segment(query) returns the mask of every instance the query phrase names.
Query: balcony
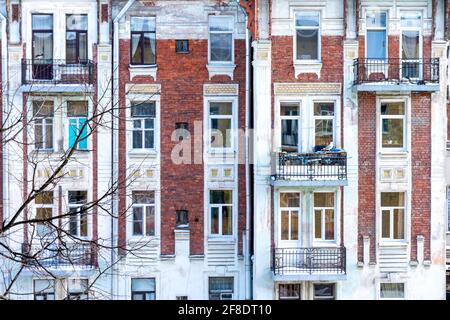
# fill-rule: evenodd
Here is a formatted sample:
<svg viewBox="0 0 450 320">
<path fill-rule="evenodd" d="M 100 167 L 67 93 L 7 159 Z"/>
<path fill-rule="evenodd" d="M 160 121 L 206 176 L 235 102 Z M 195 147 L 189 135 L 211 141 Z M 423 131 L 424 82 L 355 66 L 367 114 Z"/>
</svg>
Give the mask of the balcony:
<svg viewBox="0 0 450 320">
<path fill-rule="evenodd" d="M 272 268 L 274 280 L 278 281 L 295 280 L 337 280 L 346 278 L 346 248 L 342 246 L 340 247 L 322 247 L 300 248 L 276 248 L 273 252 Z"/>
<path fill-rule="evenodd" d="M 344 186 L 348 184 L 347 177 L 347 156 L 346 152 L 327 152 L 305 153 L 293 153 L 282 152 L 274 154 L 276 158 L 272 161 L 275 165 L 272 176 L 272 186 Z"/>
<path fill-rule="evenodd" d="M 31 86 L 42 85 L 55 85 L 59 84 L 74 85 L 92 85 L 94 81 L 94 64 L 91 60 L 87 60 L 76 63 L 68 63 L 64 60 L 40 60 L 22 59 L 22 84 Z"/>
<path fill-rule="evenodd" d="M 384 59 L 369 59 L 359 58 L 354 60 L 354 90 L 359 91 L 413 91 L 432 92 L 439 91 L 439 58 L 417 59 L 398 59 L 394 58 Z"/>
</svg>

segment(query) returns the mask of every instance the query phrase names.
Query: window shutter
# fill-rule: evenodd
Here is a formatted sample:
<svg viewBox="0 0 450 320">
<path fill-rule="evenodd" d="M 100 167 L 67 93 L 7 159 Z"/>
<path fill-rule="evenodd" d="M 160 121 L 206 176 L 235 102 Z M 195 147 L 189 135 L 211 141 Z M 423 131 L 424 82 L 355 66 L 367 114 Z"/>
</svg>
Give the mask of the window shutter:
<svg viewBox="0 0 450 320">
<path fill-rule="evenodd" d="M 82 130 L 80 137 L 79 144 L 79 149 L 87 149 L 87 124 L 83 129 L 83 127 L 86 122 L 86 118 L 80 118 L 79 121 L 79 132 Z"/>
</svg>

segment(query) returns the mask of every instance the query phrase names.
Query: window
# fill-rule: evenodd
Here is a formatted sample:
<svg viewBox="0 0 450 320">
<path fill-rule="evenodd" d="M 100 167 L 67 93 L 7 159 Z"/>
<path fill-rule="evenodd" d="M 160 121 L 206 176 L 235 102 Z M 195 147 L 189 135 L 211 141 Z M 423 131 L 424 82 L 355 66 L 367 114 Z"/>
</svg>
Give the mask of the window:
<svg viewBox="0 0 450 320">
<path fill-rule="evenodd" d="M 380 298 L 383 299 L 404 299 L 404 293 L 405 295 L 404 288 L 404 283 L 380 283 Z"/>
<path fill-rule="evenodd" d="M 46 150 L 53 150 L 53 130 L 54 108 L 53 101 L 33 101 L 32 105 L 33 105 L 34 132 L 35 143 L 35 149 Z"/>
<path fill-rule="evenodd" d="M 53 191 L 45 191 L 36 195 L 35 199 L 36 213 L 36 219 L 41 220 L 37 224 L 37 235 L 41 237 L 49 235 L 51 231 L 50 223 L 49 219 L 51 219 L 53 215 Z"/>
<path fill-rule="evenodd" d="M 32 71 L 33 75 L 33 79 L 48 80 L 53 79 L 53 15 L 49 14 L 33 14 L 32 17 L 32 62 L 33 66 Z"/>
<path fill-rule="evenodd" d="M 88 283 L 88 279 L 69 279 L 68 290 L 68 298 L 71 300 L 88 300 L 88 291 L 89 287 Z"/>
<path fill-rule="evenodd" d="M 81 15 L 71 14 L 66 16 L 66 63 L 70 64 L 77 63 L 87 63 L 88 53 L 88 37 L 87 33 L 88 27 L 88 19 L 87 15 Z"/>
<path fill-rule="evenodd" d="M 140 65 L 151 65 L 156 63 L 156 17 L 131 17 L 131 64 Z"/>
<path fill-rule="evenodd" d="M 386 12 L 375 12 L 371 13 L 367 13 L 366 20 L 366 30 L 367 34 L 366 41 L 366 57 L 369 59 L 385 59 L 387 56 L 387 44 L 386 19 L 387 15 Z"/>
<path fill-rule="evenodd" d="M 314 284 L 314 300 L 335 300 L 335 284 Z"/>
<path fill-rule="evenodd" d="M 176 300 L 188 300 L 188 296 L 176 296 Z"/>
<path fill-rule="evenodd" d="M 69 233 L 74 236 L 79 237 L 88 237 L 88 217 L 85 206 L 87 202 L 87 191 L 68 191 L 68 202 L 70 216 L 69 217 Z"/>
<path fill-rule="evenodd" d="M 334 114 L 335 116 L 334 107 L 334 103 L 314 103 L 314 108 L 315 142 L 315 146 L 328 146 L 334 139 Z"/>
<path fill-rule="evenodd" d="M 232 190 L 211 190 L 210 193 L 210 235 L 233 235 L 233 225 L 232 202 Z"/>
<path fill-rule="evenodd" d="M 209 61 L 215 63 L 231 63 L 233 60 L 233 36 L 234 24 L 233 17 L 215 16 L 209 16 L 209 51 Z"/>
<path fill-rule="evenodd" d="M 233 300 L 234 284 L 234 277 L 209 277 L 209 300 Z"/>
<path fill-rule="evenodd" d="M 298 12 L 295 17 L 296 41 L 296 60 L 319 60 L 320 54 L 320 12 Z"/>
<path fill-rule="evenodd" d="M 186 210 L 177 210 L 176 213 L 176 227 L 179 228 L 188 228 L 189 226 L 188 211 Z"/>
<path fill-rule="evenodd" d="M 381 136 L 382 148 L 391 149 L 405 149 L 405 106 L 403 102 L 396 102 L 394 103 L 381 103 Z"/>
<path fill-rule="evenodd" d="M 405 237 L 405 192 L 381 192 L 381 223 L 382 239 L 403 240 Z"/>
<path fill-rule="evenodd" d="M 132 143 L 133 149 L 154 149 L 154 138 L 155 112 L 155 102 L 150 102 L 148 103 L 142 103 L 132 104 L 131 109 L 131 116 L 133 124 L 132 135 Z"/>
<path fill-rule="evenodd" d="M 279 300 L 301 300 L 301 285 L 299 284 L 279 284 Z"/>
<path fill-rule="evenodd" d="M 299 149 L 299 104 L 292 104 L 282 103 L 280 106 L 281 128 L 281 139 L 282 151 L 289 152 L 297 152 Z"/>
<path fill-rule="evenodd" d="M 75 148 L 79 150 L 86 150 L 87 148 L 88 124 L 86 124 L 88 112 L 88 101 L 67 101 L 67 113 L 69 124 L 68 126 L 69 130 L 69 148 Z M 76 142 L 78 137 L 78 142 Z"/>
<path fill-rule="evenodd" d="M 300 193 L 280 193 L 280 206 L 281 224 L 280 222 L 281 230 L 280 232 L 281 236 L 281 240 L 299 240 L 299 231 L 300 197 Z"/>
<path fill-rule="evenodd" d="M 37 280 L 34 280 L 34 300 L 55 300 L 55 281 L 50 279 L 41 279 Z"/>
<path fill-rule="evenodd" d="M 332 192 L 315 192 L 314 195 L 314 240 L 335 240 L 335 194 Z"/>
<path fill-rule="evenodd" d="M 189 49 L 188 40 L 176 40 L 176 53 L 189 53 Z"/>
<path fill-rule="evenodd" d="M 155 236 L 155 191 L 132 191 L 132 197 L 133 205 L 132 203 L 133 217 L 133 226 L 132 228 L 133 236 Z"/>
<path fill-rule="evenodd" d="M 401 42 L 402 60 L 402 77 L 409 79 L 418 79 L 421 75 L 421 70 L 419 61 L 417 60 L 421 58 L 422 39 L 421 32 L 422 21 L 420 13 L 402 13 L 401 19 L 401 34 L 402 38 Z"/>
<path fill-rule="evenodd" d="M 209 106 L 210 124 L 210 140 L 211 148 L 232 148 L 232 136 L 231 138 L 232 122 L 233 117 L 232 114 L 232 102 L 210 102 Z"/>
<path fill-rule="evenodd" d="M 134 300 L 155 300 L 156 298 L 155 279 L 153 278 L 143 278 L 139 279 L 131 279 L 131 299 Z"/>
</svg>

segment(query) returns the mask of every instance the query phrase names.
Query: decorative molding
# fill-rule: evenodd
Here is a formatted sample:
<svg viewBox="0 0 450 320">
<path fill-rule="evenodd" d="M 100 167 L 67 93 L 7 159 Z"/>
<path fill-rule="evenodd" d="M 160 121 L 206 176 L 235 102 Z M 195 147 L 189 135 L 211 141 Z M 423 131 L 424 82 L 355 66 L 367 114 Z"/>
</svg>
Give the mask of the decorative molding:
<svg viewBox="0 0 450 320">
<path fill-rule="evenodd" d="M 318 63 L 294 63 L 295 77 L 297 78 L 300 74 L 305 73 L 315 73 L 319 79 L 320 77 L 322 67 L 322 63 L 320 62 Z"/>
<path fill-rule="evenodd" d="M 126 84 L 126 93 L 129 94 L 156 94 L 160 93 L 161 89 L 161 85 L 159 84 Z"/>
<path fill-rule="evenodd" d="M 129 68 L 130 75 L 130 79 L 131 81 L 137 76 L 141 76 L 148 77 L 148 76 L 152 77 L 154 81 L 156 81 L 156 77 L 157 71 L 158 69 L 156 65 L 148 66 L 134 66 L 130 65 Z"/>
<path fill-rule="evenodd" d="M 341 92 L 341 83 L 274 83 L 274 91 L 275 95 L 287 95 L 310 94 L 316 94 L 318 93 L 339 95 Z"/>
<path fill-rule="evenodd" d="M 231 95 L 235 96 L 238 95 L 238 91 L 239 87 L 238 84 L 205 84 L 204 87 L 204 95 L 207 96 L 227 95 L 227 96 Z"/>
<path fill-rule="evenodd" d="M 211 80 L 213 76 L 220 75 L 224 75 L 229 76 L 231 80 L 234 80 L 234 72 L 236 65 L 234 64 L 227 64 L 223 65 L 213 64 L 209 64 L 205 67 L 207 67 L 209 74 L 209 79 Z"/>
</svg>

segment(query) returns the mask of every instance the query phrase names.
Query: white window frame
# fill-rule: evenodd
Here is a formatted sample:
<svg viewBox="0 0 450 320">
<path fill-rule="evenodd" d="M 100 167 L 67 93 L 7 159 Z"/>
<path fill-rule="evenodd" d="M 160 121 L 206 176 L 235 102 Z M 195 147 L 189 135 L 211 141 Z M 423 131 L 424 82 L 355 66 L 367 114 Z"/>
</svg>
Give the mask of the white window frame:
<svg viewBox="0 0 450 320">
<path fill-rule="evenodd" d="M 283 148 L 282 137 L 283 120 L 296 120 L 298 123 L 298 135 L 297 148 L 297 152 L 301 152 L 302 146 L 302 110 L 300 101 L 295 102 L 291 101 L 286 101 L 282 100 L 284 101 L 280 101 L 279 106 L 278 119 L 279 117 L 280 138 L 279 136 L 280 146 L 281 150 Z M 281 109 L 283 105 L 296 105 L 298 108 L 298 115 L 296 116 L 289 116 L 281 115 Z"/>
<path fill-rule="evenodd" d="M 401 19 L 400 17 L 400 24 L 399 22 L 400 30 L 400 38 L 399 51 L 400 49 L 399 56 L 402 62 L 407 62 L 411 60 L 405 59 L 407 60 L 403 60 L 402 56 L 403 46 L 402 36 L 404 31 L 418 31 L 419 33 L 419 58 L 418 56 L 419 62 L 418 61 L 419 67 L 419 78 L 410 78 L 414 80 L 423 79 L 423 64 L 420 63 L 420 59 L 424 58 L 423 57 L 423 32 L 422 28 L 423 22 L 423 13 L 419 11 L 400 11 L 401 18 L 405 13 L 406 15 L 410 13 L 415 13 L 419 14 L 421 18 L 421 22 L 422 22 L 420 26 L 406 27 L 402 26 L 401 23 Z M 403 74 L 398 75 L 403 79 L 407 78 L 403 78 Z M 399 72 L 402 73 L 402 69 L 401 66 Z"/>
<path fill-rule="evenodd" d="M 409 149 L 407 145 L 407 138 L 409 123 L 407 115 L 409 111 L 409 105 L 408 100 L 404 99 L 389 100 L 385 99 L 380 99 L 377 103 L 377 110 L 379 121 L 378 119 L 379 130 L 378 128 L 379 144 L 379 150 L 383 153 L 388 153 L 405 152 Z M 391 148 L 383 147 L 382 135 L 383 135 L 383 119 L 398 119 L 403 120 L 403 148 Z M 389 104 L 390 103 L 399 103 L 399 102 L 403 103 L 404 107 L 404 115 L 381 115 L 381 105 L 385 103 Z"/>
<path fill-rule="evenodd" d="M 236 115 L 236 106 L 237 102 L 236 99 L 225 99 L 220 97 L 218 98 L 209 98 L 206 102 L 206 110 L 208 119 L 206 131 L 207 135 L 205 136 L 207 147 L 209 153 L 230 153 L 234 152 L 235 148 Z M 211 142 L 212 132 L 212 119 L 231 119 L 230 138 L 230 147 L 213 147 Z M 232 115 L 210 115 L 210 109 L 211 103 L 230 103 L 231 105 Z"/>
<path fill-rule="evenodd" d="M 57 147 L 55 143 L 57 140 L 56 134 L 57 132 L 56 128 L 57 124 L 58 114 L 55 109 L 56 104 L 57 106 L 56 98 L 47 98 L 49 99 L 41 98 L 30 99 L 30 112 L 31 114 L 30 118 L 33 125 L 32 127 L 33 129 L 33 150 L 40 152 L 54 152 Z M 48 117 L 36 116 L 34 115 L 33 104 L 35 102 L 41 102 L 39 103 L 49 102 L 53 103 L 53 117 Z M 43 142 L 43 148 L 37 148 L 36 145 L 35 133 L 36 127 L 36 120 L 41 120 Z M 52 147 L 48 148 L 45 144 L 47 134 L 46 123 L 45 119 L 52 119 Z"/>
<path fill-rule="evenodd" d="M 137 190 L 132 190 L 132 194 L 135 192 L 153 192 L 154 199 L 154 203 L 152 204 L 137 203 L 133 203 L 133 199 L 131 197 L 131 230 L 130 228 L 131 237 L 135 239 L 148 238 L 153 238 L 157 236 L 157 232 L 158 226 L 157 221 L 156 190 L 141 190 L 135 189 Z M 134 219 L 133 208 L 142 208 L 142 234 L 138 235 L 139 234 L 134 234 Z M 154 231 L 153 235 L 147 235 L 146 224 L 146 207 L 153 207 L 154 213 Z"/>
<path fill-rule="evenodd" d="M 56 279 L 46 278 L 34 278 L 32 282 L 33 282 L 33 300 L 37 300 L 36 298 L 36 294 L 41 295 L 42 295 L 42 291 L 37 292 L 36 289 L 36 281 L 46 281 L 53 282 L 53 299 L 51 300 L 47 299 L 47 300 L 52 301 L 57 300 L 57 294 L 56 296 L 57 286 L 57 281 Z M 50 292 L 45 292 L 45 296 L 46 295 L 50 294 Z M 43 300 L 39 300 L 37 301 L 41 301 Z M 39 294 L 40 292 L 41 294 Z"/>
<path fill-rule="evenodd" d="M 398 281 L 394 282 L 388 281 L 379 281 L 376 288 L 377 288 L 377 296 L 378 300 L 407 300 L 407 285 L 406 281 Z M 403 284 L 404 291 L 403 292 L 403 298 L 382 298 L 381 295 L 381 285 L 385 283 L 388 283 Z"/>
<path fill-rule="evenodd" d="M 302 242 L 302 232 L 301 228 L 302 224 L 302 200 L 303 196 L 302 192 L 298 191 L 286 190 L 280 190 L 278 193 L 278 212 L 279 210 L 278 219 L 278 240 L 280 244 L 284 243 L 285 244 L 296 244 Z M 289 238 L 291 237 L 291 233 L 292 225 L 291 221 L 292 211 L 298 211 L 298 224 L 297 228 L 298 232 L 298 240 L 293 239 L 283 240 L 282 237 L 282 211 L 289 211 Z M 295 193 L 299 195 L 299 207 L 281 207 L 281 193 Z"/>
<path fill-rule="evenodd" d="M 368 57 L 367 55 L 368 41 L 368 31 L 385 31 L 385 39 L 386 47 L 385 58 L 382 60 L 386 61 L 389 57 L 389 43 L 388 39 L 389 27 L 388 29 L 389 21 L 389 12 L 386 10 L 369 10 L 365 12 L 366 29 L 365 36 L 365 58 L 368 59 L 373 59 L 372 57 Z M 369 14 L 373 14 L 374 13 L 385 13 L 386 17 L 386 25 L 383 27 L 368 27 L 367 21 L 368 17 Z M 378 59 L 374 59 L 377 60 L 378 62 Z"/>
<path fill-rule="evenodd" d="M 208 196 L 208 233 L 209 237 L 218 238 L 230 238 L 234 237 L 235 231 L 235 223 L 236 219 L 235 214 L 235 190 L 232 188 L 211 188 L 207 190 Z M 211 191 L 231 191 L 231 198 L 232 204 L 212 204 L 210 194 Z M 230 207 L 232 211 L 231 219 L 232 218 L 231 224 L 232 226 L 231 234 L 227 235 L 222 235 L 222 215 L 224 206 Z M 218 208 L 218 229 L 219 233 L 212 233 L 211 226 L 212 218 L 211 214 L 212 212 L 212 208 Z"/>
<path fill-rule="evenodd" d="M 235 39 L 234 33 L 235 25 L 235 17 L 231 15 L 209 15 L 208 18 L 208 64 L 211 65 L 233 65 L 235 60 L 235 43 L 234 45 Z M 212 61 L 211 58 L 211 34 L 231 34 L 232 38 L 231 43 L 231 61 Z M 210 22 L 212 17 L 215 19 L 232 20 L 233 30 L 229 31 L 211 31 L 211 22 Z"/>
<path fill-rule="evenodd" d="M 336 191 L 330 191 L 322 190 L 320 191 L 314 191 L 312 194 L 312 203 L 313 211 L 312 226 L 313 224 L 312 233 L 313 243 L 336 243 L 337 239 L 337 208 L 338 196 Z M 318 193 L 333 193 L 334 199 L 334 207 L 315 207 L 314 202 L 314 195 Z M 333 208 L 334 235 L 334 239 L 325 239 L 325 210 Z M 316 226 L 315 219 L 315 210 L 321 210 L 321 238 L 316 238 L 315 235 Z"/>
<path fill-rule="evenodd" d="M 380 203 L 379 207 L 380 227 L 380 238 L 382 242 L 407 242 L 407 192 L 402 190 L 398 191 L 395 191 L 381 191 L 379 195 Z M 395 206 L 383 207 L 381 204 L 381 194 L 384 193 L 392 193 L 390 192 L 397 193 L 404 193 L 404 206 Z M 404 236 L 403 239 L 397 239 L 393 238 L 393 229 L 394 209 L 403 209 Z M 383 211 L 388 211 L 389 209 L 390 214 L 389 218 L 390 228 L 390 234 L 388 238 L 384 237 L 382 233 L 383 217 Z"/>
<path fill-rule="evenodd" d="M 337 148 L 336 135 L 336 124 L 337 120 L 336 107 L 336 101 L 326 100 L 312 100 L 312 119 L 313 117 L 312 126 L 313 135 L 312 138 L 312 144 L 311 148 L 315 147 L 316 146 L 315 142 L 316 134 L 316 120 L 332 120 L 332 140 L 335 148 L 336 146 Z M 332 116 L 321 116 L 323 115 L 318 116 L 314 115 L 314 105 L 317 103 L 332 103 L 333 105 L 333 111 L 334 115 Z"/>
<path fill-rule="evenodd" d="M 86 239 L 90 237 L 91 225 L 90 220 L 90 216 L 86 211 L 87 232 L 88 233 L 84 236 L 83 237 L 80 233 L 81 229 L 81 216 L 79 211 L 77 211 L 77 234 L 72 236 L 84 239 Z M 69 189 L 71 190 L 67 190 L 67 196 L 66 194 L 68 200 L 67 203 L 67 207 L 69 211 L 73 208 L 78 210 L 84 206 L 86 206 L 83 204 L 74 204 L 69 202 L 69 192 L 75 192 L 77 191 L 86 192 L 86 203 L 90 202 L 89 201 L 89 194 L 88 190 L 77 190 Z M 72 217 L 68 217 L 68 233 L 71 234 L 70 231 L 70 218 Z"/>
<path fill-rule="evenodd" d="M 322 59 L 321 51 L 322 29 L 322 14 L 321 10 L 298 10 L 294 12 L 294 20 L 293 24 L 294 32 L 293 38 L 294 38 L 293 42 L 294 46 L 293 50 L 294 52 L 294 64 L 304 64 L 317 63 L 321 63 Z M 318 29 L 318 42 L 317 46 L 318 54 L 317 59 L 297 59 L 297 30 L 315 30 Z M 319 17 L 319 26 L 309 27 L 304 27 L 306 26 L 299 27 L 296 25 L 297 15 L 303 12 L 318 13 Z"/>
<path fill-rule="evenodd" d="M 74 116 L 68 117 L 68 103 L 73 101 L 77 102 L 82 101 L 87 101 L 87 113 L 86 120 L 88 123 L 90 114 L 92 108 L 91 104 L 91 100 L 87 97 L 75 97 L 67 98 L 63 97 L 62 103 L 64 107 L 63 113 L 65 116 L 65 123 L 66 127 L 64 129 L 64 144 L 67 150 L 69 147 L 70 138 L 69 140 L 70 130 L 70 119 L 77 119 L 77 126 L 79 123 L 79 119 L 84 117 L 78 116 Z M 79 149 L 77 147 L 76 151 L 86 151 L 90 150 L 91 145 L 90 144 L 90 136 L 92 133 L 88 124 L 86 128 L 87 132 L 87 139 L 86 143 L 87 145 L 86 149 Z"/>
<path fill-rule="evenodd" d="M 52 189 L 52 191 L 48 190 L 43 191 L 46 192 L 51 192 L 52 196 L 52 203 L 50 204 L 36 204 L 35 198 L 34 203 L 34 217 L 38 218 L 37 217 L 37 209 L 44 209 L 48 208 L 52 209 L 52 213 L 51 217 L 54 217 L 55 211 L 55 193 Z M 36 235 L 39 237 L 49 237 L 52 235 L 48 234 L 42 236 L 37 233 L 37 229 L 39 226 L 39 224 L 43 224 L 45 222 L 39 222 L 38 224 L 37 222 L 35 226 L 36 230 Z M 54 221 L 56 220 L 52 220 L 52 222 Z"/>
<path fill-rule="evenodd" d="M 155 150 L 156 138 L 155 140 L 156 112 L 156 102 L 154 101 L 148 101 L 148 104 L 149 103 L 153 103 L 155 107 L 155 116 L 153 117 L 147 116 L 143 116 L 135 117 L 131 116 L 131 109 L 133 105 L 143 103 L 147 103 L 147 102 L 142 102 L 132 101 L 130 104 L 130 111 L 131 133 L 131 139 L 132 141 L 130 146 L 133 151 L 144 151 Z M 134 132 L 137 131 L 141 131 L 142 133 L 142 147 L 140 148 L 135 148 L 133 145 L 133 140 Z M 153 147 L 149 148 L 145 148 L 145 134 L 147 131 L 152 132 L 153 130 Z M 153 129 L 146 129 L 145 126 L 145 120 L 147 120 L 150 119 L 153 121 Z M 141 125 L 141 127 L 139 130 L 134 128 L 134 121 L 140 121 Z"/>
</svg>

